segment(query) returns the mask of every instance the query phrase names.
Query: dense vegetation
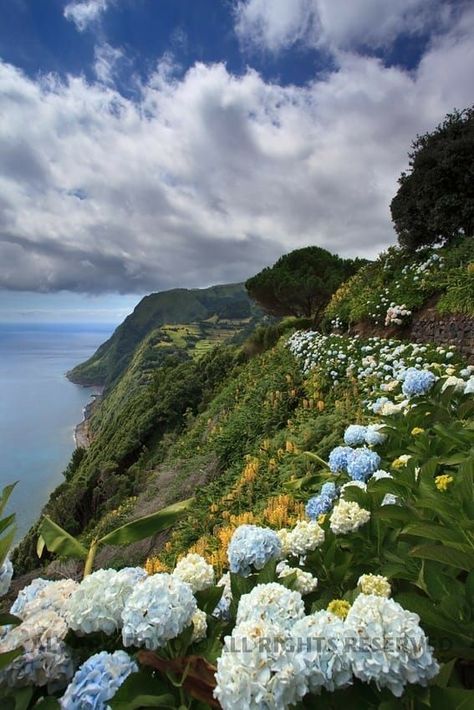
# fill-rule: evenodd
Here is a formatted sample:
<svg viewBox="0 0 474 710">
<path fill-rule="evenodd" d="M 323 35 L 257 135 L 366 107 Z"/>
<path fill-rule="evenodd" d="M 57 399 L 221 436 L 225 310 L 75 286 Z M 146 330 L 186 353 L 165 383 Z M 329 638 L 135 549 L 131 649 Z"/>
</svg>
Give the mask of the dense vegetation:
<svg viewBox="0 0 474 710">
<path fill-rule="evenodd" d="M 326 326 L 344 327 L 363 322 L 383 327 L 408 325 L 413 314 L 422 308 L 433 298 L 436 302 L 436 308 L 439 313 L 474 315 L 474 267 L 471 237 L 458 237 L 448 247 L 427 247 L 419 250 L 414 254 L 404 249 L 392 247 L 379 256 L 377 260 L 363 267 L 334 293 L 324 312 Z"/>
<path fill-rule="evenodd" d="M 402 173 L 399 182 L 399 189 L 391 204 L 392 219 L 401 245 L 413 251 L 422 246 L 431 245 L 444 240 L 451 240 L 461 235 L 472 237 L 474 232 L 474 107 L 460 111 L 454 111 L 433 131 L 417 137 L 409 154 L 409 173 Z"/>
<path fill-rule="evenodd" d="M 339 285 L 358 270 L 366 261 L 362 259 L 343 259 L 319 247 L 313 246 L 293 251 L 281 257 L 272 267 L 268 267 L 247 281 L 245 285 L 251 297 L 267 312 L 276 316 L 290 315 L 309 318 L 317 321 L 333 293 Z"/>
</svg>

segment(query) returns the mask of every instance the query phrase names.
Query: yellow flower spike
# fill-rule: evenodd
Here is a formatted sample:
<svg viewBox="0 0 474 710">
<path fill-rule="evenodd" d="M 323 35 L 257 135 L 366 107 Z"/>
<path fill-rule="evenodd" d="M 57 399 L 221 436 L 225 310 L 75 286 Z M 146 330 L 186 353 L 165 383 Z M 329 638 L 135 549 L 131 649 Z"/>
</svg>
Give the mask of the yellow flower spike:
<svg viewBox="0 0 474 710">
<path fill-rule="evenodd" d="M 145 563 L 144 568 L 148 575 L 152 575 L 157 573 L 168 572 L 170 568 L 165 564 L 157 557 L 153 557 L 147 558 Z"/>
<path fill-rule="evenodd" d="M 420 427 L 414 427 L 411 431 L 411 435 L 413 436 L 417 436 L 421 434 L 426 430 Z"/>
<path fill-rule="evenodd" d="M 317 403 L 317 407 L 318 411 L 323 412 L 325 408 L 325 404 L 324 401 L 320 400 Z"/>
<path fill-rule="evenodd" d="M 449 485 L 453 483 L 454 479 L 453 477 L 447 474 L 443 474 L 435 477 L 435 485 L 438 490 L 442 492 L 446 491 Z"/>
<path fill-rule="evenodd" d="M 335 599 L 330 602 L 327 608 L 327 611 L 337 616 L 343 620 L 346 618 L 351 606 L 346 600 L 339 599 Z"/>
<path fill-rule="evenodd" d="M 327 515 L 323 513 L 318 516 L 317 521 L 319 525 L 323 525 L 326 519 Z"/>
</svg>

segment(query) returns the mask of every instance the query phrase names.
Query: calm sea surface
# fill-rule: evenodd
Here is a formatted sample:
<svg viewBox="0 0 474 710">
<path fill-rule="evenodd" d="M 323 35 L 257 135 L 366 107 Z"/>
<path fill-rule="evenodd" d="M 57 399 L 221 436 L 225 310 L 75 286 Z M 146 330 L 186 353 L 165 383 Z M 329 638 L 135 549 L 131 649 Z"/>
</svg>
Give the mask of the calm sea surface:
<svg viewBox="0 0 474 710">
<path fill-rule="evenodd" d="M 18 539 L 22 536 L 37 518 L 51 491 L 63 480 L 62 473 L 74 449 L 74 427 L 82 418 L 83 407 L 89 402 L 93 389 L 80 387 L 69 382 L 64 373 L 91 355 L 101 343 L 109 337 L 115 326 L 49 325 L 29 325 L 0 324 L 0 488 L 9 483 L 19 480 L 7 512 L 17 512 Z"/>
</svg>

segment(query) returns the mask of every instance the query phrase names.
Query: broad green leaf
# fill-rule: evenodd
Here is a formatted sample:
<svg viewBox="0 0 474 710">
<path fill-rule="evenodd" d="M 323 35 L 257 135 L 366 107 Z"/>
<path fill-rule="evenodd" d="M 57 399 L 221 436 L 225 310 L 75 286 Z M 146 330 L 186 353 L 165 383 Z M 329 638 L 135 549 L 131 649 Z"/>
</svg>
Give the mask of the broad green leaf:
<svg viewBox="0 0 474 710">
<path fill-rule="evenodd" d="M 18 656 L 22 655 L 23 651 L 23 647 L 20 647 L 4 653 L 0 653 L 0 670 L 6 667 Z"/>
<path fill-rule="evenodd" d="M 410 556 L 427 559 L 468 571 L 474 570 L 474 554 L 467 548 L 463 551 L 450 547 L 438 545 L 431 545 L 430 544 L 417 546 L 410 551 Z"/>
<path fill-rule="evenodd" d="M 9 499 L 12 492 L 17 484 L 17 481 L 4 487 L 0 496 L 0 515 L 2 514 L 5 507 Z"/>
<path fill-rule="evenodd" d="M 59 710 L 60 706 L 59 702 L 56 698 L 52 697 L 44 697 L 34 706 L 40 708 L 40 710 Z"/>
<path fill-rule="evenodd" d="M 2 565 L 12 545 L 15 538 L 16 532 L 16 525 L 0 540 L 0 565 Z"/>
<path fill-rule="evenodd" d="M 402 529 L 401 533 L 412 535 L 416 537 L 424 537 L 430 540 L 438 540 L 442 542 L 453 542 L 462 544 L 465 543 L 465 538 L 455 530 L 449 529 L 440 525 L 419 522 L 411 524 Z"/>
<path fill-rule="evenodd" d="M 453 671 L 456 660 L 457 659 L 453 659 L 447 663 L 442 664 L 439 672 L 437 676 L 432 681 L 433 685 L 440 687 L 445 687 L 447 686 Z"/>
<path fill-rule="evenodd" d="M 430 697 L 430 706 L 432 710 L 462 710 L 471 710 L 473 706 L 473 691 L 456 688 L 444 688 L 432 687 Z"/>
<path fill-rule="evenodd" d="M 138 672 L 130 675 L 121 686 L 109 704 L 112 710 L 137 710 L 140 708 L 156 707 L 161 708 L 174 708 L 178 707 L 177 699 L 171 694 L 163 681 L 143 672 Z"/>
<path fill-rule="evenodd" d="M 22 623 L 22 619 L 12 614 L 8 613 L 0 613 L 0 626 L 12 625 L 14 626 L 18 625 Z"/>
<path fill-rule="evenodd" d="M 45 516 L 40 526 L 40 536 L 43 538 L 45 545 L 50 552 L 54 552 L 64 557 L 68 557 L 83 559 L 87 558 L 87 550 L 80 542 L 51 520 L 49 517 Z"/>
<path fill-rule="evenodd" d="M 177 503 L 167 507 L 153 514 L 138 519 L 122 526 L 114 530 L 99 540 L 99 544 L 120 545 L 127 545 L 151 536 L 172 526 L 190 507 L 194 499 L 192 498 Z"/>
<path fill-rule="evenodd" d="M 16 515 L 14 513 L 0 520 L 0 535 L 5 530 L 12 524 L 14 523 Z"/>
</svg>

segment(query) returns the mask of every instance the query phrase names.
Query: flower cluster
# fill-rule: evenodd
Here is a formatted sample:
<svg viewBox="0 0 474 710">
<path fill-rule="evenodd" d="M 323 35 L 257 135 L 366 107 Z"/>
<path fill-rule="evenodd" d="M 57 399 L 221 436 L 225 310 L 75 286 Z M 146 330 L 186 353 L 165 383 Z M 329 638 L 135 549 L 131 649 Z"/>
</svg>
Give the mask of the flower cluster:
<svg viewBox="0 0 474 710">
<path fill-rule="evenodd" d="M 268 561 L 272 559 L 277 559 L 281 557 L 282 549 L 280 540 L 276 533 L 269 528 L 264 528 L 253 525 L 242 525 L 234 532 L 228 548 L 228 556 L 230 571 L 245 576 L 249 575 L 253 567 L 258 570 L 263 568 Z"/>
<path fill-rule="evenodd" d="M 295 621 L 303 617 L 305 613 L 304 604 L 300 592 L 290 590 L 278 583 L 257 584 L 250 593 L 242 595 L 239 602 L 237 617 L 237 624 L 255 620 L 275 623 L 286 630 L 290 630 Z"/>
<path fill-rule="evenodd" d="M 334 507 L 330 517 L 330 527 L 333 533 L 337 535 L 341 534 L 345 534 L 356 531 L 370 520 L 370 512 L 358 505 L 358 503 L 341 499 Z"/>
<path fill-rule="evenodd" d="M 277 565 L 276 570 L 279 579 L 283 579 L 292 575 L 295 574 L 296 576 L 294 584 L 295 590 L 299 592 L 302 595 L 308 594 L 314 591 L 318 584 L 318 579 L 309 572 L 305 572 L 298 567 L 292 567 L 287 564 L 286 560 L 283 560 Z"/>
<path fill-rule="evenodd" d="M 71 654 L 64 642 L 68 629 L 65 620 L 52 610 L 46 610 L 31 615 L 19 625 L 10 629 L 0 640 L 0 654 L 22 647 L 24 652 L 15 658 L 7 667 L 0 671 L 0 685 L 4 684 L 13 687 L 53 685 L 58 688 L 62 688 L 73 674 L 73 663 Z"/>
<path fill-rule="evenodd" d="M 318 516 L 327 513 L 332 507 L 334 501 L 338 495 L 338 490 L 334 482 L 328 482 L 324 483 L 318 496 L 313 497 L 306 503 L 306 515 L 312 520 L 317 520 Z"/>
<path fill-rule="evenodd" d="M 80 634 L 87 634 L 100 631 L 110 635 L 122 627 L 122 615 L 126 602 L 134 589 L 141 587 L 136 584 L 147 577 L 144 568 L 125 568 L 118 572 L 112 569 L 101 569 L 87 576 L 72 595 L 69 601 L 66 616 L 69 627 Z"/>
<path fill-rule="evenodd" d="M 293 529 L 289 530 L 285 529 L 278 531 L 278 535 L 281 542 L 282 554 L 285 556 L 304 556 L 323 544 L 325 536 L 324 531 L 316 521 L 303 521 L 298 522 Z"/>
<path fill-rule="evenodd" d="M 407 309 L 406 304 L 398 305 L 392 302 L 387 310 L 384 323 L 386 327 L 392 325 L 402 325 L 405 320 L 412 315 L 411 310 Z"/>
<path fill-rule="evenodd" d="M 190 586 L 168 573 L 159 573 L 149 577 L 136 586 L 134 590 L 128 598 L 122 613 L 123 628 L 122 633 L 123 642 L 125 646 L 144 646 L 148 649 L 155 650 L 165 645 L 168 640 L 175 638 L 190 624 L 197 609 L 197 604 Z"/>
<path fill-rule="evenodd" d="M 391 593 L 391 587 L 386 577 L 380 575 L 366 574 L 359 577 L 358 585 L 363 594 L 371 594 L 386 597 L 390 597 Z"/>
<path fill-rule="evenodd" d="M 194 592 L 202 590 L 213 585 L 215 580 L 214 569 L 202 556 L 194 553 L 190 553 L 178 561 L 178 562 L 173 572 L 173 576 L 189 584 Z"/>
<path fill-rule="evenodd" d="M 58 581 L 51 581 L 47 584 L 36 589 L 34 595 L 31 599 L 31 592 L 28 587 L 23 590 L 23 597 L 25 601 L 21 605 L 21 609 L 18 610 L 17 615 L 24 619 L 42 611 L 51 610 L 63 617 L 66 618 L 69 604 L 71 596 L 79 587 L 78 583 L 71 579 L 65 579 Z M 18 598 L 11 608 L 13 610 L 17 607 Z"/>
<path fill-rule="evenodd" d="M 438 673 L 439 667 L 432 654 L 432 650 L 423 631 L 419 625 L 419 616 L 404 609 L 392 599 L 372 594 L 359 594 L 349 612 L 345 621 L 345 635 L 353 641 L 348 652 L 354 676 L 365 682 L 374 681 L 378 688 L 388 687 L 396 697 L 400 697 L 407 683 L 417 683 L 424 686 Z"/>
<path fill-rule="evenodd" d="M 425 395 L 433 386 L 436 381 L 436 377 L 430 370 L 419 370 L 415 368 L 408 368 L 403 379 L 402 392 L 409 397 L 420 395 Z"/>
<path fill-rule="evenodd" d="M 108 702 L 130 674 L 138 671 L 138 666 L 124 651 L 118 650 L 113 653 L 101 652 L 92 656 L 79 667 L 61 700 L 61 710 L 75 710 L 79 708 L 99 710 L 105 710 L 109 707 Z"/>
</svg>

